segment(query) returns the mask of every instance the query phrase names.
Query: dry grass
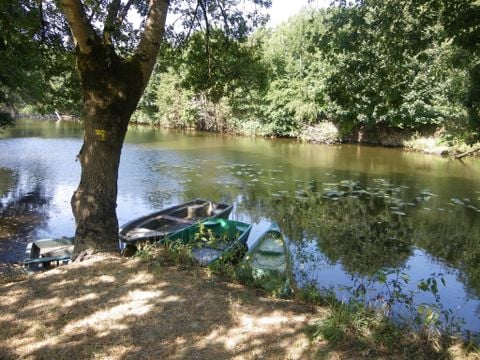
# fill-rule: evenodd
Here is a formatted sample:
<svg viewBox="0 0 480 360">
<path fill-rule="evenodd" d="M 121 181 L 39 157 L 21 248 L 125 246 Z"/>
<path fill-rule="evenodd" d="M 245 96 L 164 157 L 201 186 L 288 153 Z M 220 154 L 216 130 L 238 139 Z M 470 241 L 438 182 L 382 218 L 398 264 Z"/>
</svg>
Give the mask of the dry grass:
<svg viewBox="0 0 480 360">
<path fill-rule="evenodd" d="M 239 286 L 226 284 L 210 277 L 206 271 L 200 269 L 187 272 L 171 268 L 159 268 L 155 271 L 149 270 L 146 264 L 136 260 L 127 260 L 111 256 L 104 256 L 34 275 L 24 281 L 0 285 L 0 358 L 51 359 L 257 359 L 303 359 L 311 357 L 312 346 L 303 329 L 314 311 L 311 307 L 287 301 L 258 297 L 254 291 Z"/>
<path fill-rule="evenodd" d="M 261 297 L 255 290 L 220 281 L 201 268 L 180 271 L 174 267 L 161 267 L 136 259 L 125 259 L 110 255 L 93 257 L 83 262 L 61 267 L 11 282 L 0 284 L 0 359 L 242 359 L 396 359 L 415 358 L 397 349 L 383 349 L 371 344 L 358 344 L 358 339 L 353 338 L 342 345 L 335 345 L 309 337 L 306 332 L 320 318 L 326 318 L 331 311 L 294 302 Z M 465 357 L 464 349 L 452 347 L 444 359 L 478 359 L 478 352 Z"/>
</svg>

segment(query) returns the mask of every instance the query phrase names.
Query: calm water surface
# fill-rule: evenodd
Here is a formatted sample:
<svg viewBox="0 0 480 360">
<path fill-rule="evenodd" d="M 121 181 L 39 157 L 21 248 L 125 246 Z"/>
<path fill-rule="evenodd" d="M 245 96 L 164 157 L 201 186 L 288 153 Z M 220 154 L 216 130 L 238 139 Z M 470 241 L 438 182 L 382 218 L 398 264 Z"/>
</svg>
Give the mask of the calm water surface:
<svg viewBox="0 0 480 360">
<path fill-rule="evenodd" d="M 457 160 L 380 148 L 352 146 L 321 146 L 288 141 L 225 137 L 200 133 L 184 133 L 147 128 L 130 128 L 122 154 L 119 181 L 118 214 L 120 223 L 157 209 L 196 197 L 234 203 L 233 219 L 255 223 L 249 244 L 275 220 L 288 237 L 296 280 L 300 286 L 312 285 L 333 290 L 338 296 L 347 298 L 354 292 L 363 294 L 367 300 L 386 298 L 394 291 L 395 281 L 401 282 L 403 295 L 414 294 L 414 302 L 432 304 L 464 320 L 463 330 L 480 331 L 480 161 L 475 159 Z M 80 167 L 75 158 L 81 146 L 82 130 L 77 124 L 36 121 L 20 121 L 15 128 L 6 130 L 0 138 L 0 262 L 22 261 L 27 241 L 36 238 L 74 235 L 74 223 L 69 204 L 70 198 L 79 181 Z M 416 284 L 429 278 L 436 280 L 438 289 L 437 298 L 429 291 L 420 291 Z"/>
</svg>

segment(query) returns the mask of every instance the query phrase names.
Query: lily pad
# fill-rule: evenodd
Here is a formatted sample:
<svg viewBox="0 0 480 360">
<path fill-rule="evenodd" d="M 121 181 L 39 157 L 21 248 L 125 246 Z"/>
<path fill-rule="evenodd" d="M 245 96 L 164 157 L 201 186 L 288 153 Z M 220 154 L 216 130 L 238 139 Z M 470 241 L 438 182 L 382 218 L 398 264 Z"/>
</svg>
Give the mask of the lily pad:
<svg viewBox="0 0 480 360">
<path fill-rule="evenodd" d="M 452 203 L 456 204 L 457 205 L 464 205 L 464 202 L 461 200 L 457 198 L 451 198 Z"/>
</svg>

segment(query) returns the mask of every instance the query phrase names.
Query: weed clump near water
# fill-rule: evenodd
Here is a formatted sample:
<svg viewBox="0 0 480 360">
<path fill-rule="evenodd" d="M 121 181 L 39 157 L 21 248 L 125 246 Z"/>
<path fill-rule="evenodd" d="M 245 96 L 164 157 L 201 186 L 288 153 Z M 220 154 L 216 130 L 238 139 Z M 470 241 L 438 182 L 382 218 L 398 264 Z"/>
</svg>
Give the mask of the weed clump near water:
<svg viewBox="0 0 480 360">
<path fill-rule="evenodd" d="M 296 295 L 296 299 L 327 308 L 327 315 L 319 317 L 317 321 L 307 327 L 306 330 L 312 340 L 326 340 L 331 348 L 361 354 L 367 358 L 430 359 L 479 359 L 479 349 L 474 339 L 462 339 L 461 337 L 444 332 L 438 332 L 432 331 L 431 317 L 427 315 L 421 320 L 421 325 L 410 323 L 398 323 L 391 317 L 386 316 L 380 309 L 369 305 L 361 300 L 353 298 L 347 301 L 339 301 L 335 296 L 333 289 L 318 290 L 314 285 L 308 285 L 303 289 L 299 289 Z"/>
<path fill-rule="evenodd" d="M 149 267 L 156 269 L 163 267 L 175 266 L 185 270 L 194 268 L 199 265 L 192 255 L 192 245 L 179 242 L 164 242 L 160 243 L 152 243 L 138 244 L 136 252 L 134 256 L 148 263 Z"/>
</svg>

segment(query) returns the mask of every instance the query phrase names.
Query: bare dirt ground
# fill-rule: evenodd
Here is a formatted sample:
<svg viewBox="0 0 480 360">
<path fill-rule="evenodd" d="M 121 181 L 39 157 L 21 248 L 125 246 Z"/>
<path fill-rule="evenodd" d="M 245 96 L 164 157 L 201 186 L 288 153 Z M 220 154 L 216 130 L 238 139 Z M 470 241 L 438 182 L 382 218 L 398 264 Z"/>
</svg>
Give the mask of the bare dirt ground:
<svg viewBox="0 0 480 360">
<path fill-rule="evenodd" d="M 315 351 L 304 330 L 306 325 L 320 311 L 313 307 L 292 302 L 261 297 L 253 290 L 221 282 L 201 269 L 186 271 L 164 267 L 152 269 L 139 260 L 127 260 L 112 256 L 103 256 L 33 275 L 24 280 L 0 285 L 0 359 L 18 358 L 31 359 L 308 359 L 320 355 L 318 342 Z M 322 358 L 337 358 L 336 354 L 330 353 Z"/>
</svg>

